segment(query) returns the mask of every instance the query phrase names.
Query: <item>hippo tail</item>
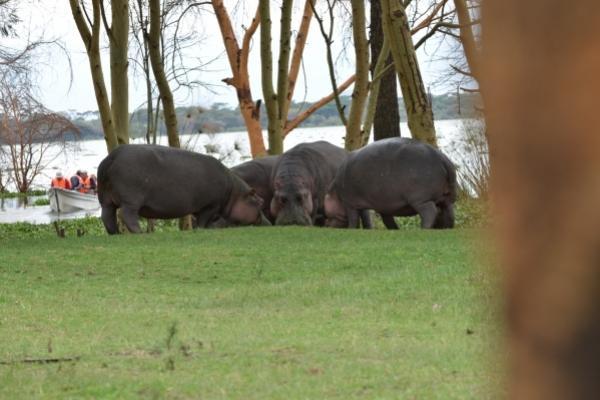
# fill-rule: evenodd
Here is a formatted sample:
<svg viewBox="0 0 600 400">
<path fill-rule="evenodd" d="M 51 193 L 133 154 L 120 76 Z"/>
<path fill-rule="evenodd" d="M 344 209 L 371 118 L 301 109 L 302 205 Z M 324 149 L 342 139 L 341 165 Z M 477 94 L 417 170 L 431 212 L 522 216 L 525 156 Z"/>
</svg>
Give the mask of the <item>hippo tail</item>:
<svg viewBox="0 0 600 400">
<path fill-rule="evenodd" d="M 447 184 L 446 201 L 449 205 L 455 202 L 457 197 L 457 181 L 456 168 L 450 159 L 446 156 L 442 154 L 442 160 L 443 166 L 446 171 L 447 177 Z"/>
<path fill-rule="evenodd" d="M 97 188 L 98 198 L 101 205 L 104 205 L 108 202 L 112 202 L 107 198 L 107 194 L 110 193 L 110 182 L 108 174 L 109 170 L 113 163 L 114 157 L 110 154 L 99 164 L 97 172 Z"/>
</svg>

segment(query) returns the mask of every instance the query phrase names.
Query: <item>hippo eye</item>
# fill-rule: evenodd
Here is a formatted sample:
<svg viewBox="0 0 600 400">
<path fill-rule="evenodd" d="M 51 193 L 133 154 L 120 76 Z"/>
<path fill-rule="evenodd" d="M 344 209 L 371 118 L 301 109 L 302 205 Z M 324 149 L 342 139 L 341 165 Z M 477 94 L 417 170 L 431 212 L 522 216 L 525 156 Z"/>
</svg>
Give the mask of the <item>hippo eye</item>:
<svg viewBox="0 0 600 400">
<path fill-rule="evenodd" d="M 303 196 L 299 194 L 297 195 L 296 196 L 296 200 L 298 203 L 302 202 Z"/>
<path fill-rule="evenodd" d="M 283 196 L 280 196 L 279 199 L 280 203 L 285 204 L 287 203 L 287 197 Z"/>
</svg>

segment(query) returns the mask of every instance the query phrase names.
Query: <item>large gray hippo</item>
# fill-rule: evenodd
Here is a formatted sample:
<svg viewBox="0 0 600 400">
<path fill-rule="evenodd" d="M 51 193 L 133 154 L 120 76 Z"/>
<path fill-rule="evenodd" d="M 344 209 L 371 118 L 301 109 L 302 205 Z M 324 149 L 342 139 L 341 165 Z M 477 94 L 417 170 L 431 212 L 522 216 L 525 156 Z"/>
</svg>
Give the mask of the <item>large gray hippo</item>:
<svg viewBox="0 0 600 400">
<path fill-rule="evenodd" d="M 351 153 L 340 168 L 325 198 L 325 209 L 328 227 L 354 226 L 356 215 L 353 210 L 373 209 L 381 214 L 385 226 L 389 229 L 398 229 L 393 216 L 403 216 L 420 215 L 422 228 L 452 228 L 454 224 L 453 204 L 456 199 L 456 174 L 454 165 L 443 153 L 429 145 L 416 140 L 404 138 L 392 138 L 378 141 Z"/>
<path fill-rule="evenodd" d="M 102 209 L 102 219 L 108 234 L 118 233 L 116 214 L 117 208 L 121 208 L 124 223 L 131 232 L 140 232 L 139 217 L 162 219 L 177 218 L 192 214 L 196 219 L 196 226 L 205 228 L 220 217 L 230 224 L 270 224 L 261 211 L 263 201 L 243 180 L 231 172 L 220 162 L 212 157 L 184 150 L 152 145 L 122 145 L 109 154 L 100 164 L 98 170 L 98 196 Z"/>
<path fill-rule="evenodd" d="M 348 155 L 348 151 L 324 141 L 299 144 L 281 155 L 274 168 L 271 180 L 271 185 L 273 192 L 273 198 L 270 206 L 271 214 L 275 219 L 276 225 L 323 225 L 325 221 L 323 203 L 325 194 L 337 171 Z"/>
<path fill-rule="evenodd" d="M 263 208 L 264 215 L 272 222 L 275 222 L 270 212 L 270 205 L 273 195 L 271 187 L 271 178 L 272 172 L 280 156 L 268 156 L 248 161 L 231 168 L 232 171 L 246 182 L 251 188 L 255 189 L 257 193 L 264 201 Z"/>
</svg>

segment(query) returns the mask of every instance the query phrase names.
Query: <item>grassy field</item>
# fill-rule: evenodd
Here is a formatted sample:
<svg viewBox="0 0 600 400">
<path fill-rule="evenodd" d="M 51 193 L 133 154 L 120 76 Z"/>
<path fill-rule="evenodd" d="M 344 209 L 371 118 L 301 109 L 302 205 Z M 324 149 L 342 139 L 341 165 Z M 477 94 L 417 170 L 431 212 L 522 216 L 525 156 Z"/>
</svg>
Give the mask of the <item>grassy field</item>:
<svg viewBox="0 0 600 400">
<path fill-rule="evenodd" d="M 477 261 L 473 255 L 482 245 L 480 230 L 422 231 L 417 229 L 360 231 L 292 227 L 286 228 L 247 228 L 185 232 L 164 232 L 145 235 L 100 236 L 0 239 L 0 399 L 37 398 L 304 399 L 363 398 L 392 399 L 480 399 L 497 397 L 502 368 L 493 353 L 502 353 L 496 340 L 500 332 L 494 279 L 488 262 Z M 58 362 L 35 362 L 50 359 Z"/>
</svg>

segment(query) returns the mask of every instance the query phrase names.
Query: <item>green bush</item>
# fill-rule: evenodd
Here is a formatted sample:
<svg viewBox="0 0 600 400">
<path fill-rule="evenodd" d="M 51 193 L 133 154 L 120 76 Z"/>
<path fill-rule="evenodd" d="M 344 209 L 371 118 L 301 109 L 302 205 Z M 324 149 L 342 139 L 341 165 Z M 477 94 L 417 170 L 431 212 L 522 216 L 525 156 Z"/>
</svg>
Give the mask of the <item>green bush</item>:
<svg viewBox="0 0 600 400">
<path fill-rule="evenodd" d="M 50 199 L 42 197 L 44 198 L 40 198 L 36 199 L 33 205 L 36 206 L 43 206 L 51 204 L 49 200 Z"/>
</svg>

